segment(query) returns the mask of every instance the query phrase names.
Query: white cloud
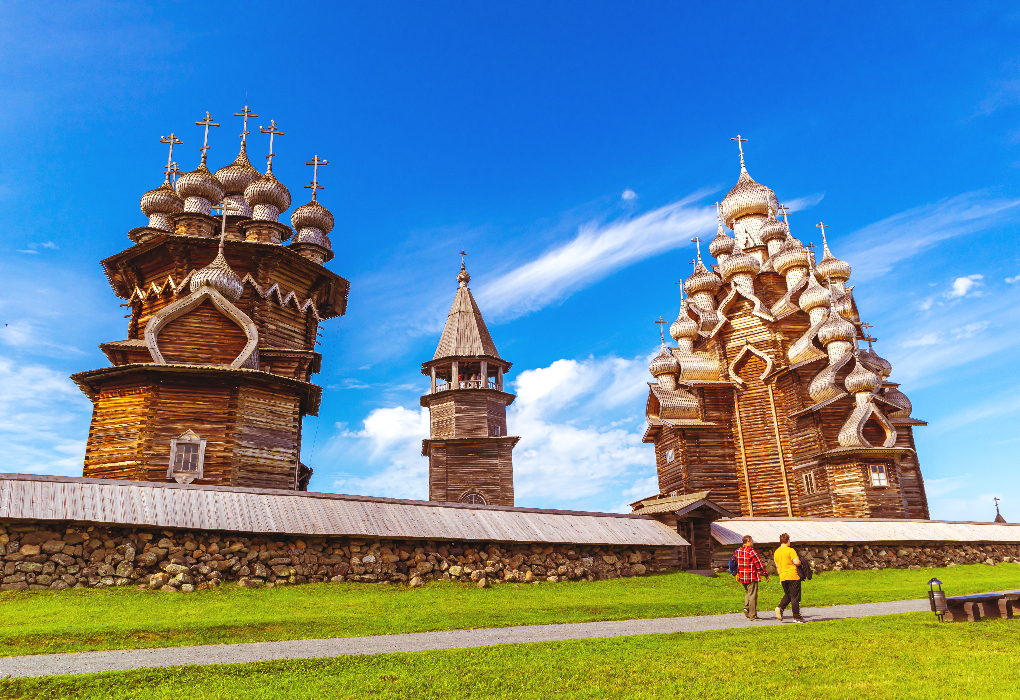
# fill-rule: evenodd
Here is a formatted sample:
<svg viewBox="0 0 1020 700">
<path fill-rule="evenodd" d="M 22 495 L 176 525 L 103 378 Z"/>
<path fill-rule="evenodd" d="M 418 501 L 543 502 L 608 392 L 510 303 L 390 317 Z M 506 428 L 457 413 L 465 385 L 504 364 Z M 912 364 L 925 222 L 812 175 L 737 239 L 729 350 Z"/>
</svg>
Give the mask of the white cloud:
<svg viewBox="0 0 1020 700">
<path fill-rule="evenodd" d="M 934 297 L 928 297 L 919 304 L 919 309 L 926 311 L 931 309 L 934 302 Z"/>
<path fill-rule="evenodd" d="M 968 276 L 956 278 L 953 283 L 951 291 L 946 294 L 950 298 L 957 298 L 966 296 L 978 287 L 984 285 L 981 281 L 985 277 L 981 274 L 973 274 Z"/>
<path fill-rule="evenodd" d="M 782 202 L 791 212 L 801 211 L 816 205 L 824 198 L 824 193 L 816 193 L 814 194 Z"/>
<path fill-rule="evenodd" d="M 962 327 L 953 329 L 952 333 L 954 339 L 960 340 L 958 339 L 972 338 L 989 327 L 990 323 L 989 321 L 982 321 L 969 324 Z"/>
<path fill-rule="evenodd" d="M 684 199 L 638 216 L 600 225 L 593 222 L 583 225 L 572 240 L 549 250 L 537 258 L 485 283 L 476 290 L 476 296 L 487 317 L 504 321 L 527 314 L 562 299 L 572 292 L 595 283 L 621 268 L 686 244 L 692 236 L 711 232 L 716 222 L 713 208 L 691 205 L 706 193 L 698 192 Z"/>
<path fill-rule="evenodd" d="M 628 201 L 636 199 L 638 196 L 636 192 L 629 188 L 624 190 L 621 196 L 622 199 Z"/>
<path fill-rule="evenodd" d="M 884 275 L 893 269 L 895 263 L 914 256 L 944 240 L 981 231 L 991 226 L 1020 204 L 1020 199 L 993 199 L 981 192 L 970 192 L 932 204 L 921 206 L 892 216 L 858 230 L 834 244 L 837 256 L 852 262 L 855 280 L 863 281 Z"/>
<path fill-rule="evenodd" d="M 59 249 L 57 245 L 50 241 L 48 241 L 41 244 L 44 248 L 55 250 Z"/>
<path fill-rule="evenodd" d="M 85 440 L 83 416 L 87 416 L 90 403 L 68 377 L 48 367 L 32 364 L 22 365 L 8 358 L 0 357 L 0 441 L 4 446 L 4 459 L 0 471 L 20 473 L 54 474 L 80 476 L 84 462 Z"/>
<path fill-rule="evenodd" d="M 39 254 L 38 251 L 34 250 L 25 249 L 23 250 L 17 250 L 16 252 L 22 253 L 25 254 Z"/>
<path fill-rule="evenodd" d="M 640 442 L 644 422 L 630 420 L 639 413 L 646 388 L 648 356 L 629 360 L 617 358 L 557 361 L 546 367 L 523 371 L 512 384 L 517 398 L 508 411 L 509 433 L 522 436 L 514 451 L 515 496 L 518 504 L 558 507 L 608 491 L 606 501 L 618 503 L 620 495 L 639 497 L 656 493 L 653 448 Z M 367 495 L 426 499 L 428 491 L 428 461 L 421 453 L 421 441 L 429 436 L 429 415 L 427 409 L 412 410 L 400 407 L 374 409 L 357 432 L 338 424 L 337 433 L 324 452 L 323 459 L 344 461 L 344 467 L 367 467 L 373 471 L 365 475 L 341 474 L 333 479 L 334 490 Z"/>
<path fill-rule="evenodd" d="M 1020 275 L 1017 275 L 1017 276 L 1005 278 L 1005 282 L 1009 283 L 1010 284 L 1015 284 L 1020 281 Z"/>
</svg>

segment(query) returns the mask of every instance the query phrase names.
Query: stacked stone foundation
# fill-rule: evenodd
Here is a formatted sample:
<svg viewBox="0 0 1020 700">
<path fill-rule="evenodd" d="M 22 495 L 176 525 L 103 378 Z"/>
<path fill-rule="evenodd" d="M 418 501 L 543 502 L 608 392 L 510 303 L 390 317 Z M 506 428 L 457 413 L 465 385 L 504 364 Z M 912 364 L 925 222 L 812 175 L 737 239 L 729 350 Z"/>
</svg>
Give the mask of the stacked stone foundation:
<svg viewBox="0 0 1020 700">
<path fill-rule="evenodd" d="M 249 588 L 328 582 L 369 582 L 419 586 L 431 581 L 464 581 L 482 587 L 503 583 L 590 581 L 643 575 L 676 567 L 677 548 L 593 546 L 589 545 L 399 540 L 341 537 L 288 537 L 257 534 L 103 527 L 74 524 L 0 522 L 0 559 L 4 563 L 1 590 L 57 590 L 135 585 L 167 592 L 193 592 L 231 582 Z"/>
<path fill-rule="evenodd" d="M 891 544 L 810 544 L 804 545 L 793 542 L 793 546 L 800 556 L 808 561 L 815 572 L 895 568 L 916 569 L 931 567 L 950 567 L 967 564 L 983 564 L 992 565 L 1015 562 L 1020 563 L 1020 544 L 981 544 L 941 543 L 921 544 L 913 543 Z M 737 547 L 726 548 L 716 545 L 712 562 L 718 571 L 727 571 L 729 558 Z M 776 547 L 755 546 L 770 574 L 776 574 L 773 556 Z"/>
</svg>

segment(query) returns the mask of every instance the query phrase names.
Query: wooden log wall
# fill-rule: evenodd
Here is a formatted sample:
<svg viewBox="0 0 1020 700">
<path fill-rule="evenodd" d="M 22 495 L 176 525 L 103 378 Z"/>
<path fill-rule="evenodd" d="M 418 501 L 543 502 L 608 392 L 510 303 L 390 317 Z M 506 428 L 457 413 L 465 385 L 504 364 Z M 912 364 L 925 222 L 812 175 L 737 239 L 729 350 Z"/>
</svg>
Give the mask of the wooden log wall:
<svg viewBox="0 0 1020 700">
<path fill-rule="evenodd" d="M 244 349 L 248 340 L 243 329 L 206 299 L 198 306 L 187 313 L 171 321 L 159 332 L 157 340 L 160 351 L 168 364 L 201 364 L 226 365 L 234 361 Z"/>
<path fill-rule="evenodd" d="M 512 450 L 516 439 L 501 439 L 433 441 L 429 443 L 430 476 L 429 489 L 429 500 L 459 502 L 465 493 L 476 492 L 482 495 L 488 505 L 514 506 L 512 459 Z"/>
<path fill-rule="evenodd" d="M 299 397 L 295 394 L 288 394 L 246 381 L 241 388 L 238 403 L 236 437 L 233 453 L 232 486 L 260 488 L 292 488 L 300 455 L 300 444 L 302 420 Z"/>
</svg>

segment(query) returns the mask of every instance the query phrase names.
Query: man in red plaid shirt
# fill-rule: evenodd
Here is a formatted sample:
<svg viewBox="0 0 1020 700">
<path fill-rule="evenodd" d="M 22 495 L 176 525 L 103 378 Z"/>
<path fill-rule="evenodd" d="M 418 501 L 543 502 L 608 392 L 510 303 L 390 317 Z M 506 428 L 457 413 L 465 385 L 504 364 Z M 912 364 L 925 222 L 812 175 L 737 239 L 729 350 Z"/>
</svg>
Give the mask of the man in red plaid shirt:
<svg viewBox="0 0 1020 700">
<path fill-rule="evenodd" d="M 767 572 L 753 545 L 753 538 L 746 534 L 743 538 L 743 544 L 734 554 L 737 561 L 738 570 L 737 579 L 745 587 L 745 602 L 744 611 L 749 620 L 758 620 L 756 607 L 757 605 L 758 585 L 763 575 L 766 581 L 770 580 Z"/>
</svg>

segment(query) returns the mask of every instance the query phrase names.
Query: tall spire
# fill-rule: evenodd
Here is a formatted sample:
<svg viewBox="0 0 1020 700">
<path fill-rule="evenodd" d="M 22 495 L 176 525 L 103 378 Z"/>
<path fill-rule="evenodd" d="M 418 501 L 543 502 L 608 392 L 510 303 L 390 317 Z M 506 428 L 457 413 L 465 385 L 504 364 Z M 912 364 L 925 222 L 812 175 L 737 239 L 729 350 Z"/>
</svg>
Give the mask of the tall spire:
<svg viewBox="0 0 1020 700">
<path fill-rule="evenodd" d="M 266 157 L 268 162 L 267 169 L 267 174 L 272 174 L 272 160 L 275 155 L 274 148 L 274 135 L 284 135 L 284 132 L 280 131 L 274 120 L 271 120 L 270 128 L 260 127 L 261 133 L 268 133 L 270 136 L 270 152 Z"/>
<path fill-rule="evenodd" d="M 739 134 L 735 137 L 731 137 L 730 141 L 735 141 L 738 143 L 738 147 L 740 156 L 741 169 L 742 173 L 747 173 L 742 147 L 742 143 L 748 141 L 748 139 L 742 138 Z"/>
<path fill-rule="evenodd" d="M 462 261 L 460 272 L 457 277 L 458 282 L 460 287 L 466 288 L 471 279 L 470 274 L 466 271 L 465 260 L 466 253 L 463 249 L 460 253 Z"/>
<path fill-rule="evenodd" d="M 207 160 L 207 152 L 209 148 L 208 143 L 209 127 L 219 127 L 220 125 L 214 122 L 209 111 L 207 111 L 204 119 L 195 123 L 197 125 L 205 127 L 204 132 L 204 138 L 203 145 L 201 149 L 202 153 L 201 161 L 201 165 L 205 167 Z"/>
<path fill-rule="evenodd" d="M 460 272 L 457 277 L 458 287 L 445 327 L 433 358 L 485 356 L 499 358 L 499 354 L 488 331 L 480 310 L 468 286 L 470 279 L 464 261 L 465 251 L 461 251 L 462 261 Z"/>
</svg>

